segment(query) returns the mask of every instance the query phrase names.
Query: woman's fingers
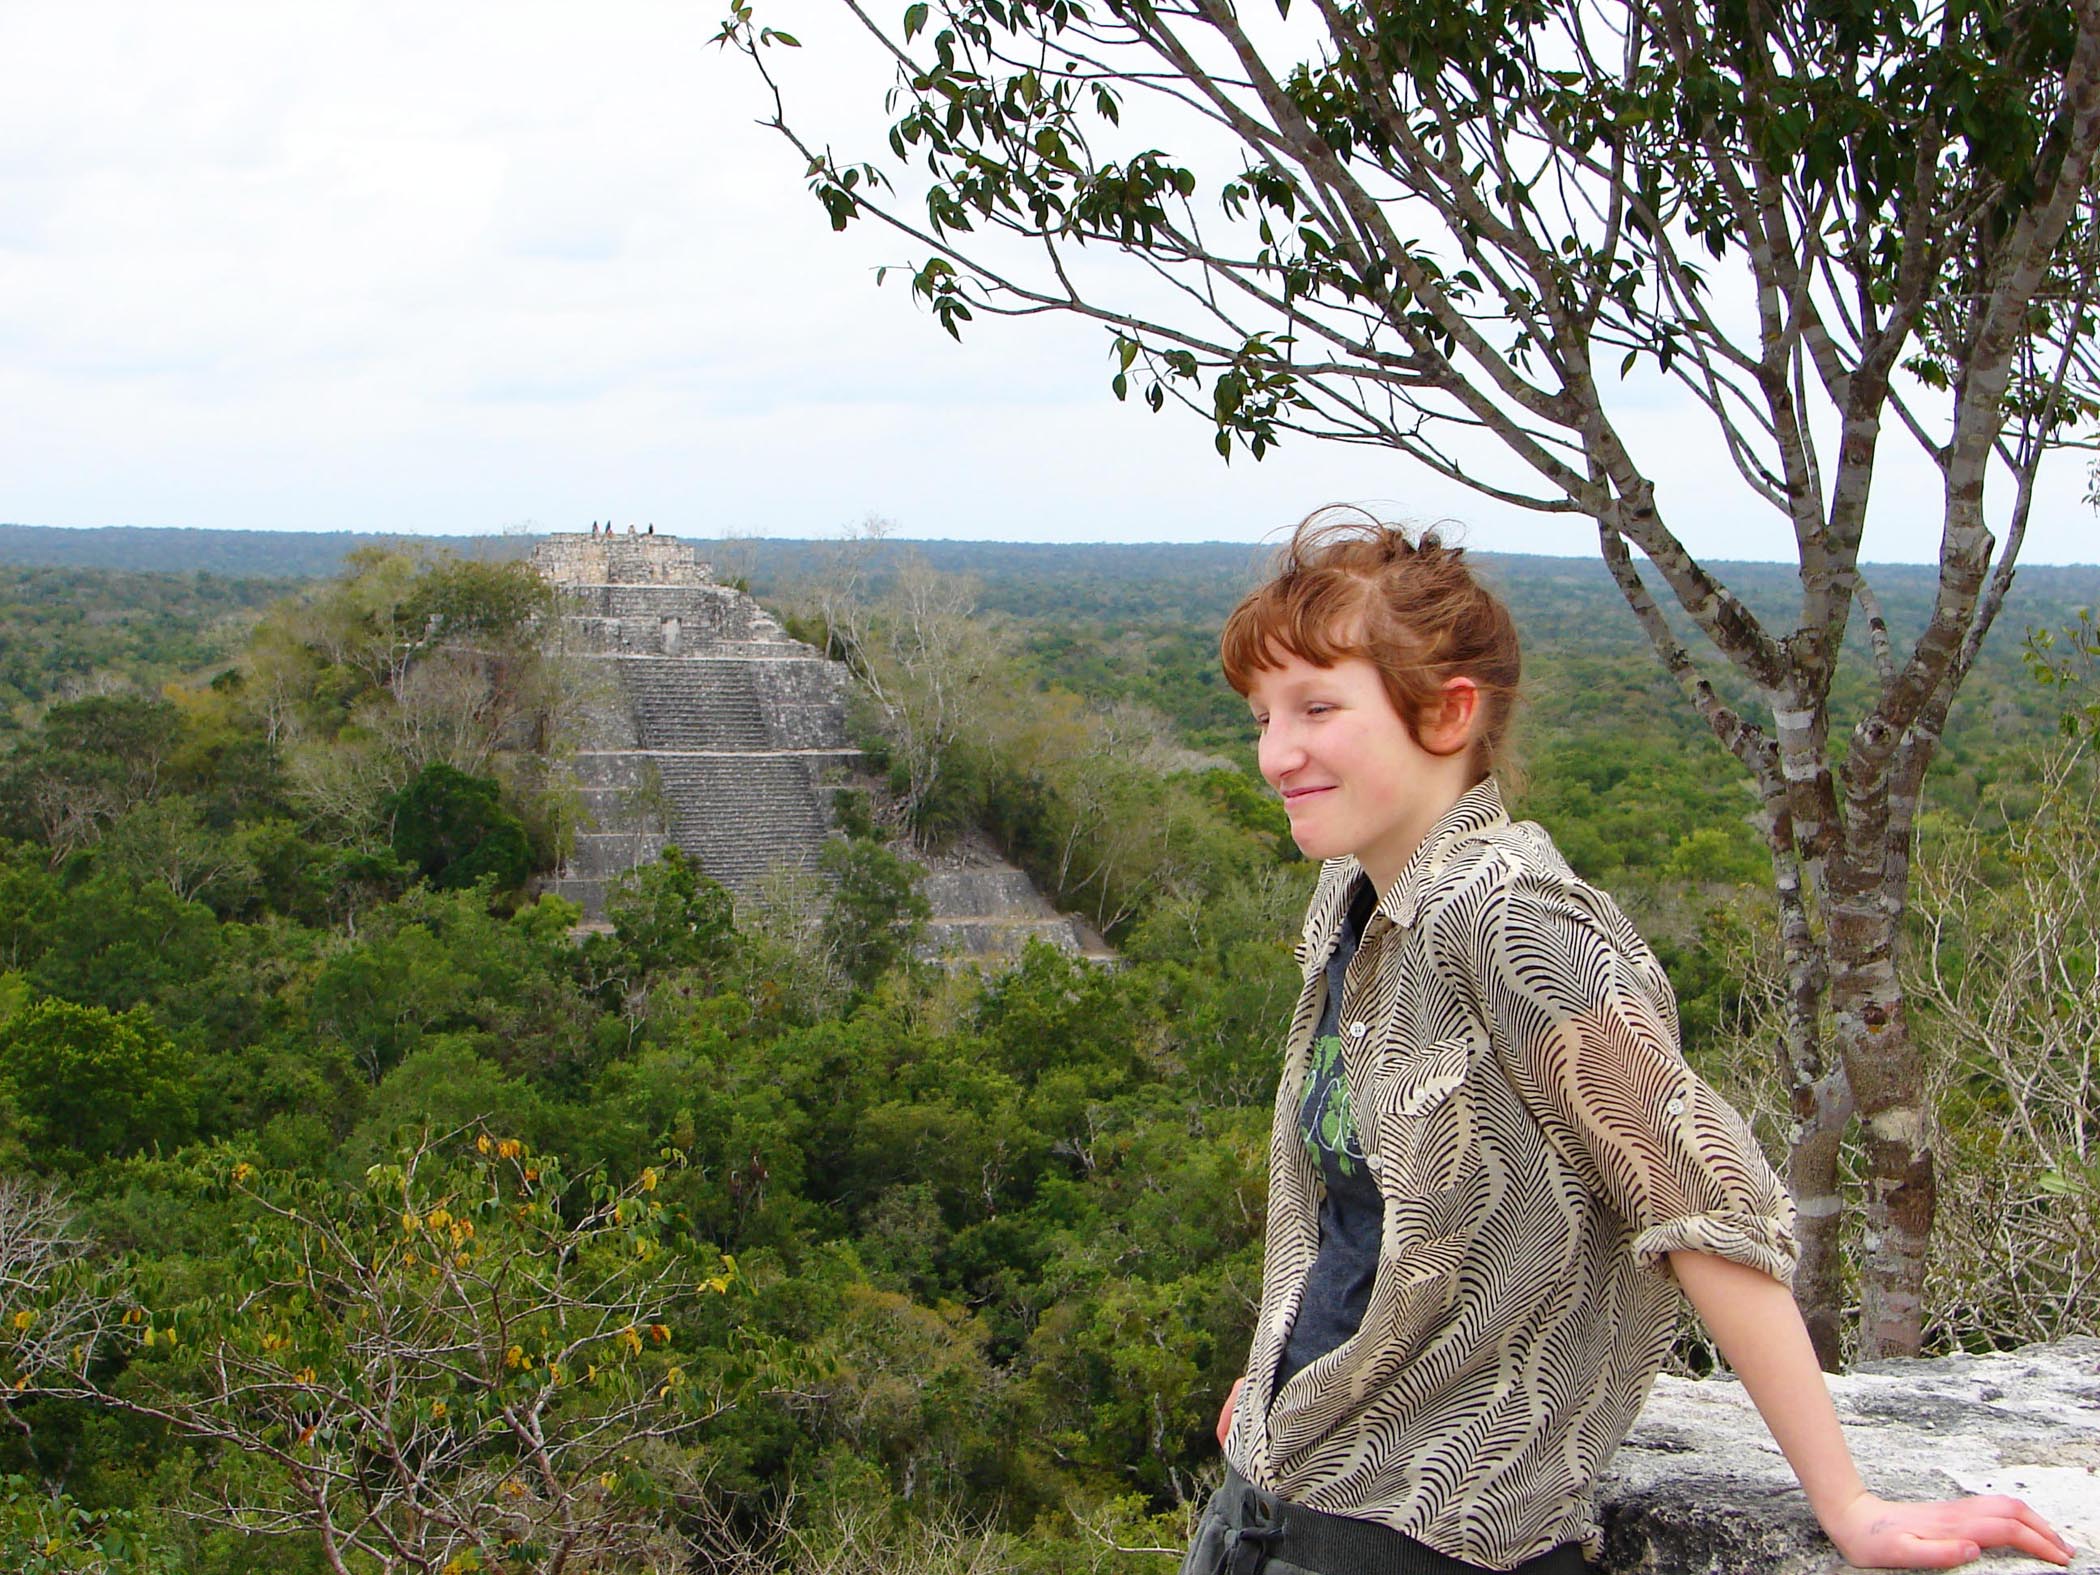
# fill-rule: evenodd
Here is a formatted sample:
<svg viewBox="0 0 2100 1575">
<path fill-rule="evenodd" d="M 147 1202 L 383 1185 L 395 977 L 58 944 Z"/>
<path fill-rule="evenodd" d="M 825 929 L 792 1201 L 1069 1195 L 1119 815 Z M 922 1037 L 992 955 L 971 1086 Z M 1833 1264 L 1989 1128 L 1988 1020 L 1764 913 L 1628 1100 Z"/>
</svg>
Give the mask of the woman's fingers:
<svg viewBox="0 0 2100 1575">
<path fill-rule="evenodd" d="M 2002 1495 L 1957 1501 L 1956 1508 L 1966 1513 L 1959 1534 L 1987 1548 L 2012 1548 L 2052 1562 L 2067 1563 L 2074 1552 L 2041 1515 L 2020 1499 Z"/>
<path fill-rule="evenodd" d="M 1997 1496 L 1928 1503 L 1887 1503 L 1865 1494 L 1845 1511 L 1845 1524 L 1833 1529 L 1849 1562 L 1866 1567 L 1949 1568 L 1973 1561 L 1987 1548 L 2008 1548 L 2051 1563 L 2068 1564 L 2073 1550 L 2034 1509 L 2016 1498 Z"/>
</svg>

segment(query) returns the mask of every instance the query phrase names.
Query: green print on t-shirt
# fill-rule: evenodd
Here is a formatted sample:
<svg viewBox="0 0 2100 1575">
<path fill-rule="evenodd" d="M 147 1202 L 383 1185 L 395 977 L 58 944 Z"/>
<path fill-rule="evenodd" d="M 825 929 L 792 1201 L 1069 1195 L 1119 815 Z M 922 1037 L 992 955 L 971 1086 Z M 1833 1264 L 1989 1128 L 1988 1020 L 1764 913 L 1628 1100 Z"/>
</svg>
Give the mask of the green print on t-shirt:
<svg viewBox="0 0 2100 1575">
<path fill-rule="evenodd" d="M 1309 1149 L 1327 1151 L 1341 1176 L 1354 1176 L 1356 1161 L 1362 1157 L 1351 1105 L 1340 1036 L 1328 1033 L 1313 1044 L 1306 1082 L 1306 1091 L 1300 1105 L 1301 1137 Z"/>
</svg>

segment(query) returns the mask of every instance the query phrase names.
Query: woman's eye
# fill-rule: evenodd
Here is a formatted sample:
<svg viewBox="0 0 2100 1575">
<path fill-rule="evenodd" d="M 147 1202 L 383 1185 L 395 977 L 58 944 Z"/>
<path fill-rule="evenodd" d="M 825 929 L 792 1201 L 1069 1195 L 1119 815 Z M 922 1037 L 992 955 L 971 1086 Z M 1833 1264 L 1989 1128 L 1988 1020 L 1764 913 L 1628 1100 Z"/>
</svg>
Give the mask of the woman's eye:
<svg viewBox="0 0 2100 1575">
<path fill-rule="evenodd" d="M 1331 713 L 1334 707 L 1325 703 L 1316 703 L 1306 707 L 1306 715 L 1311 716 L 1321 716 Z"/>
</svg>

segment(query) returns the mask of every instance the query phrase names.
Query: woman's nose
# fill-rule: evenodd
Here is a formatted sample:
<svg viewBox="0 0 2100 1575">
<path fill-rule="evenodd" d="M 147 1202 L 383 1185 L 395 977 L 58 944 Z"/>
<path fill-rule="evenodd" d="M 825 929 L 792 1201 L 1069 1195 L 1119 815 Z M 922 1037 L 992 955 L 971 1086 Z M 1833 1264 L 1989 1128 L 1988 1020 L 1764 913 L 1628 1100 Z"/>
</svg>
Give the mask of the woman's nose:
<svg viewBox="0 0 2100 1575">
<path fill-rule="evenodd" d="M 1258 767 L 1265 780 L 1274 786 L 1302 760 L 1302 750 L 1287 725 L 1272 719 L 1259 738 L 1257 753 Z"/>
</svg>

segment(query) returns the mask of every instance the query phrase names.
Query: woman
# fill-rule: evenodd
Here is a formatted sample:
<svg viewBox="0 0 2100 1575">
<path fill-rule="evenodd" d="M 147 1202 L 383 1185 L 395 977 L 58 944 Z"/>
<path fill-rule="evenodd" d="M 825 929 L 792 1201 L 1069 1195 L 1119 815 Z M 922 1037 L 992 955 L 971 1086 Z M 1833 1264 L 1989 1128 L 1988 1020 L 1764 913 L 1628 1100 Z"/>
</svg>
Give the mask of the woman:
<svg viewBox="0 0 2100 1575">
<path fill-rule="evenodd" d="M 1186 1574 L 1432 1575 L 1477 1570 L 1573 1575 L 1601 1548 L 1591 1500 L 1597 1476 L 1629 1427 L 1672 1341 L 1682 1290 L 1751 1394 L 1835 1544 L 1855 1565 L 1940 1567 L 2004 1545 L 2062 1565 L 2070 1551 L 2029 1507 L 2008 1497 L 1891 1505 L 1867 1493 L 1849 1457 L 1788 1283 L 1796 1256 L 1792 1206 L 1740 1119 L 1682 1061 L 1672 994 L 1660 967 L 1610 899 L 1575 876 L 1540 828 L 1507 820 L 1492 771 L 1505 742 L 1520 666 L 1508 611 L 1473 578 L 1460 550 L 1355 516 L 1328 515 L 1301 525 L 1272 579 L 1234 610 L 1220 642 L 1224 671 L 1255 715 L 1262 775 L 1282 795 L 1298 847 L 1324 864 L 1303 931 L 1304 987 L 1289 1035 L 1273 1130 L 1265 1286 L 1248 1369 L 1218 1424 L 1230 1469 L 1183 1566 Z"/>
</svg>

